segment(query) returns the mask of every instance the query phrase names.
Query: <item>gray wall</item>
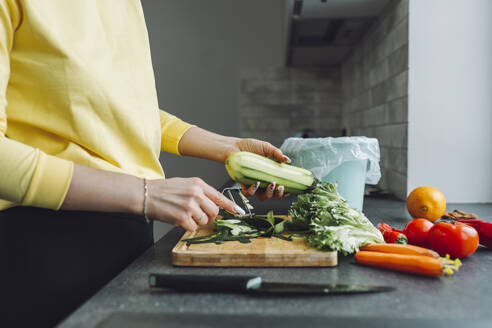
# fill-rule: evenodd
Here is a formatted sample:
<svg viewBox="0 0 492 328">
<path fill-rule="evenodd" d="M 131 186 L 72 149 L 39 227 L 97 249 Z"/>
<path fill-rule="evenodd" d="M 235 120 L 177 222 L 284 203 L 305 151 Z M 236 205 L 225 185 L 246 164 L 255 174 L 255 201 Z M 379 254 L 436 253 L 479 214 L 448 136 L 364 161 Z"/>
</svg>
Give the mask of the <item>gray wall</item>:
<svg viewBox="0 0 492 328">
<path fill-rule="evenodd" d="M 304 128 L 313 128 L 321 136 L 339 136 L 345 126 L 348 135 L 358 135 L 377 138 L 380 144 L 382 177 L 378 185 L 382 189 L 404 200 L 407 193 L 408 108 L 408 0 L 390 2 L 367 32 L 356 45 L 351 53 L 339 66 L 330 68 L 312 68 L 306 69 L 297 68 L 259 67 L 241 70 L 240 122 L 241 136 L 261 138 L 280 146 L 283 139 Z"/>
<path fill-rule="evenodd" d="M 240 129 L 242 137 L 248 137 L 259 138 L 270 142 L 279 147 L 283 140 L 306 128 L 312 129 L 321 137 L 341 135 L 341 111 L 340 74 L 338 68 L 272 68 L 264 67 L 245 69 L 241 70 L 240 109 Z"/>
<path fill-rule="evenodd" d="M 262 66 L 281 66 L 284 62 L 284 32 L 285 4 L 283 0 L 208 0 L 204 1 L 190 0 L 143 0 L 142 4 L 147 22 L 160 107 L 191 123 L 220 134 L 239 136 L 238 109 L 239 71 L 241 67 Z M 169 154 L 162 154 L 161 161 L 167 177 L 185 177 L 198 176 L 217 188 L 228 178 L 222 164 L 197 159 L 183 158 Z M 159 224 L 156 228 L 156 238 L 160 237 L 167 228 Z"/>
<path fill-rule="evenodd" d="M 377 138 L 380 144 L 382 177 L 378 186 L 405 200 L 407 191 L 408 103 L 408 0 L 392 1 L 379 17 L 376 22 L 361 40 L 347 60 L 343 62 L 341 70 L 343 103 L 342 120 L 350 135 L 360 135 Z"/>
</svg>

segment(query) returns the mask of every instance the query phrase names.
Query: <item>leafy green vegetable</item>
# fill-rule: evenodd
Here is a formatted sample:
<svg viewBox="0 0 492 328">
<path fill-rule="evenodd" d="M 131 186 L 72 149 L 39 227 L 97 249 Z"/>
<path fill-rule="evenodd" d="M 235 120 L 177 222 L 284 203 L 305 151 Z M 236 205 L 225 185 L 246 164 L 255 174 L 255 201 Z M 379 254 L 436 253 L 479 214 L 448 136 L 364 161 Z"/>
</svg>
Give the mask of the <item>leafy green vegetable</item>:
<svg viewBox="0 0 492 328">
<path fill-rule="evenodd" d="M 237 236 L 241 234 L 248 233 L 257 232 L 257 230 L 250 226 L 246 224 L 239 224 L 242 222 L 239 220 L 233 219 L 231 220 L 218 220 L 214 221 L 214 230 L 218 231 L 220 226 L 221 227 L 225 227 L 230 229 L 230 234 L 234 236 Z"/>
<path fill-rule="evenodd" d="M 222 219 L 216 219 L 214 222 L 214 228 L 215 234 L 186 239 L 184 240 L 188 245 L 192 244 L 211 243 L 222 244 L 227 241 L 238 241 L 242 243 L 250 243 L 252 238 L 263 237 L 274 237 L 289 241 L 293 239 L 289 236 L 284 236 L 281 234 L 284 230 L 285 219 L 279 217 L 275 217 L 273 211 L 269 211 L 267 215 L 239 218 L 241 219 L 229 216 Z"/>
<path fill-rule="evenodd" d="M 339 251 L 346 255 L 358 251 L 361 246 L 372 243 L 384 243 L 383 237 L 362 212 L 352 208 L 348 204 L 338 193 L 335 185 L 329 182 L 318 182 L 312 191 L 298 196 L 297 201 L 292 204 L 289 213 L 292 217 L 292 225 L 298 231 L 306 230 L 310 232 L 307 238 L 310 244 L 316 248 Z"/>
</svg>

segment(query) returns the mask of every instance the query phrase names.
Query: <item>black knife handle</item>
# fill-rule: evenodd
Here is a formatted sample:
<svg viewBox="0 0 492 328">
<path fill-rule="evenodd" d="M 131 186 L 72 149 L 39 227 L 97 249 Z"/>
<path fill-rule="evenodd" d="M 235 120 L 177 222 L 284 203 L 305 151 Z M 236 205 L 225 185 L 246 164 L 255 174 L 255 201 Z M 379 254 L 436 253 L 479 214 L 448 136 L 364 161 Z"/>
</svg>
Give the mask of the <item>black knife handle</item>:
<svg viewBox="0 0 492 328">
<path fill-rule="evenodd" d="M 149 274 L 149 286 L 152 287 L 172 289 L 185 292 L 223 292 L 230 293 L 245 292 L 252 289 L 258 289 L 261 285 L 261 277 L 257 276 L 236 276 L 204 275 L 192 275 L 170 274 Z"/>
</svg>

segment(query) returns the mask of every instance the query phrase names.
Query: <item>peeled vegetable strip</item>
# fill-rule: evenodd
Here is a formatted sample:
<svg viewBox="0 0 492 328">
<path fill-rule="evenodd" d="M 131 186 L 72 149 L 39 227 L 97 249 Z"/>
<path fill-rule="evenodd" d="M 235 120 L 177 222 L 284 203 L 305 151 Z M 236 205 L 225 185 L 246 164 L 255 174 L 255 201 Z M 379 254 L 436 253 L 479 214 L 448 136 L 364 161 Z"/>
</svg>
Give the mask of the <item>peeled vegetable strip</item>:
<svg viewBox="0 0 492 328">
<path fill-rule="evenodd" d="M 444 274 L 450 275 L 457 271 L 461 263 L 459 260 L 452 261 L 447 258 L 439 258 L 439 259 L 427 256 L 415 255 L 407 255 L 368 251 L 360 251 L 355 254 L 355 259 L 358 263 L 366 265 L 373 266 L 410 273 L 429 276 L 440 276 Z"/>
<path fill-rule="evenodd" d="M 396 244 L 391 244 L 371 244 L 364 246 L 359 249 L 362 251 L 373 251 L 378 252 L 398 254 L 409 255 L 416 255 L 427 256 L 435 258 L 440 258 L 439 254 L 432 250 L 425 248 L 417 246 L 412 245 Z"/>
</svg>

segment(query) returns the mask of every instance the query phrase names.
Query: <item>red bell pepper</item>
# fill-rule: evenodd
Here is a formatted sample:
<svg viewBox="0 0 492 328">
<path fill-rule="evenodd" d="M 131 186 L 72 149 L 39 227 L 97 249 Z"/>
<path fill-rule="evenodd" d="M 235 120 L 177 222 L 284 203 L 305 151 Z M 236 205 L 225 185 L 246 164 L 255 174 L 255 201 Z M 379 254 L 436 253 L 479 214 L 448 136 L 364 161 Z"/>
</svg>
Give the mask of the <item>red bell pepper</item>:
<svg viewBox="0 0 492 328">
<path fill-rule="evenodd" d="M 476 229 L 479 235 L 479 242 L 480 244 L 489 248 L 492 248 L 492 223 L 476 219 L 463 219 L 461 220 L 457 220 L 458 222 L 466 224 L 471 226 Z"/>
</svg>

